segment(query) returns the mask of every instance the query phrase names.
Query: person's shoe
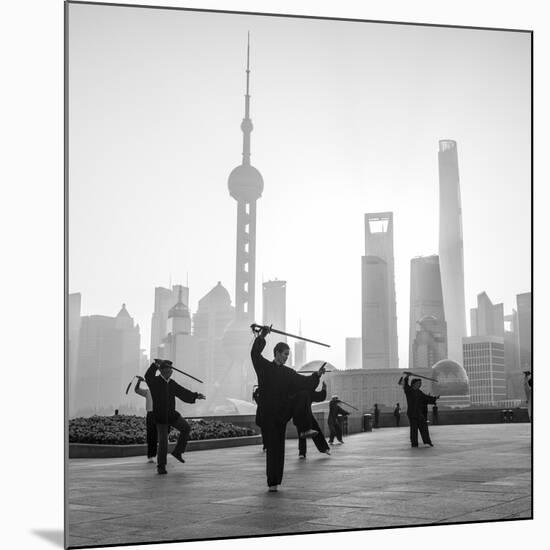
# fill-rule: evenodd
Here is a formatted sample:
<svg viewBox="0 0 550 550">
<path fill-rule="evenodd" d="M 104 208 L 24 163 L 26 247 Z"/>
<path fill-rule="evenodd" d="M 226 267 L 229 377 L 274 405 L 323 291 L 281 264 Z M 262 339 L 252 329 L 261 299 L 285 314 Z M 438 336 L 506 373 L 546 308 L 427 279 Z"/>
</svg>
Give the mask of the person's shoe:
<svg viewBox="0 0 550 550">
<path fill-rule="evenodd" d="M 268 488 L 268 492 L 277 492 L 278 490 L 278 486 L 276 485 L 272 485 L 274 486 L 269 486 Z"/>
<path fill-rule="evenodd" d="M 148 457 L 147 462 L 148 463 L 155 463 L 154 457 Z"/>
<path fill-rule="evenodd" d="M 418 444 L 411 444 L 412 449 L 413 448 L 417 448 L 418 446 Z"/>
<path fill-rule="evenodd" d="M 166 468 L 163 466 L 157 466 L 157 473 L 160 474 L 167 474 Z"/>
<path fill-rule="evenodd" d="M 344 441 L 343 440 L 339 440 L 340 445 L 341 444 L 344 444 Z"/>
<path fill-rule="evenodd" d="M 182 463 L 185 463 L 185 461 L 182 456 L 181 454 L 177 454 L 172 452 L 171 455 L 177 460 Z"/>
<path fill-rule="evenodd" d="M 303 439 L 304 438 L 312 437 L 318 434 L 319 433 L 317 430 L 309 429 L 299 434 L 299 437 Z"/>
<path fill-rule="evenodd" d="M 429 447 L 434 447 L 433 443 L 431 442 L 427 443 L 427 445 L 431 446 Z"/>
<path fill-rule="evenodd" d="M 300 454 L 299 457 L 299 459 L 305 459 L 306 457 L 306 455 Z"/>
<path fill-rule="evenodd" d="M 330 446 L 331 445 L 334 445 L 334 442 L 333 441 L 329 441 Z"/>
<path fill-rule="evenodd" d="M 324 451 L 321 452 L 330 456 L 331 454 L 330 450 L 328 449 L 327 449 Z"/>
</svg>

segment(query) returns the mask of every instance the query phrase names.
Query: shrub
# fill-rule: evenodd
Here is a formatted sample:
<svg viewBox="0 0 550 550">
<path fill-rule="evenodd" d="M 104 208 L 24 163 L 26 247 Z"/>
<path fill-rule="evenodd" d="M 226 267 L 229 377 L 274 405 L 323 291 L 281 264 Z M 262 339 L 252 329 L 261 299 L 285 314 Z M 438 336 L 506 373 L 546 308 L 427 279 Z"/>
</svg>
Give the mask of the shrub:
<svg viewBox="0 0 550 550">
<path fill-rule="evenodd" d="M 116 416 L 94 416 L 87 418 L 81 417 L 69 420 L 69 443 L 75 443 L 108 444 L 121 445 L 146 443 L 146 423 L 144 417 L 132 415 L 118 415 Z M 254 430 L 219 421 L 198 419 L 200 420 L 188 420 L 191 428 L 189 440 L 195 440 L 224 438 L 246 436 L 255 434 Z M 169 441 L 176 441 L 178 434 L 177 430 L 171 428 L 169 435 Z"/>
</svg>

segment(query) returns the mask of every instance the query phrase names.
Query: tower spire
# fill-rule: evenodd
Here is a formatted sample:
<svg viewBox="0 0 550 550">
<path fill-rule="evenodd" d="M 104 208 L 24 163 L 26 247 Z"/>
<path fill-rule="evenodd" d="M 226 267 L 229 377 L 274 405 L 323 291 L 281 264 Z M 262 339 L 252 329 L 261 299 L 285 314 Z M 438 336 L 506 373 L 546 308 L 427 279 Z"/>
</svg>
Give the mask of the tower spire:
<svg viewBox="0 0 550 550">
<path fill-rule="evenodd" d="M 253 125 L 250 116 L 250 96 L 249 92 L 250 86 L 250 32 L 248 32 L 247 51 L 246 82 L 245 107 L 245 114 L 241 125 L 241 129 L 243 133 L 243 149 L 242 158 L 243 156 L 242 165 L 250 165 L 251 147 L 251 133 L 253 129 Z"/>
</svg>

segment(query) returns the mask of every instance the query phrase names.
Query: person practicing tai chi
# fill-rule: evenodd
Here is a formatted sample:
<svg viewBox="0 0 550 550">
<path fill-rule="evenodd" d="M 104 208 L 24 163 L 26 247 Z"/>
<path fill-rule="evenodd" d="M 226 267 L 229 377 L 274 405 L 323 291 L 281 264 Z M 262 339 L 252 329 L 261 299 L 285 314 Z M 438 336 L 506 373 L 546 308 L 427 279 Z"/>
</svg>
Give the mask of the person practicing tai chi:
<svg viewBox="0 0 550 550">
<path fill-rule="evenodd" d="M 393 414 L 395 418 L 395 426 L 399 428 L 400 422 L 401 410 L 400 405 L 401 404 L 397 403 L 395 408 L 394 409 Z"/>
<path fill-rule="evenodd" d="M 157 474 L 166 474 L 166 464 L 167 460 L 169 427 L 173 426 L 180 432 L 176 446 L 171 454 L 174 458 L 183 463 L 185 462 L 182 455 L 185 451 L 190 431 L 190 427 L 188 423 L 175 408 L 175 396 L 187 403 L 194 403 L 198 399 L 206 399 L 203 394 L 191 391 L 183 387 L 170 378 L 173 372 L 172 361 L 156 359 L 145 373 L 145 380 L 151 393 L 153 405 L 153 412 L 157 430 L 158 443 Z M 160 374 L 156 376 L 157 369 Z"/>
<path fill-rule="evenodd" d="M 303 401 L 307 402 L 307 407 L 310 418 L 311 429 L 316 432 L 312 437 L 312 440 L 319 452 L 330 455 L 330 449 L 321 428 L 318 423 L 311 410 L 311 403 L 316 402 L 323 402 L 326 398 L 326 383 L 323 381 L 321 391 L 303 391 L 293 396 L 293 407 L 295 403 L 300 411 Z M 299 439 L 299 458 L 305 459 L 307 451 L 307 437 L 300 437 L 300 428 L 297 422 L 296 415 L 294 413 L 293 418 L 298 431 Z"/>
<path fill-rule="evenodd" d="M 339 417 L 344 417 L 349 415 L 350 413 L 339 406 L 340 400 L 337 395 L 333 395 L 329 404 L 329 409 L 328 424 L 330 432 L 329 437 L 329 443 L 333 445 L 335 436 L 339 443 L 343 444 L 342 429 Z"/>
<path fill-rule="evenodd" d="M 422 382 L 420 378 L 414 378 L 409 386 L 410 373 L 405 373 L 404 377 L 400 377 L 399 384 L 403 386 L 407 402 L 407 415 L 410 427 L 410 439 L 412 447 L 418 447 L 418 433 L 419 430 L 423 443 L 432 447 L 434 446 L 431 440 L 426 417 L 428 404 L 435 404 L 438 397 L 425 394 L 420 389 Z"/>
<path fill-rule="evenodd" d="M 137 376 L 137 381 L 134 389 L 135 393 L 145 398 L 146 402 L 146 430 L 147 452 L 147 458 L 149 463 L 154 463 L 154 459 L 157 454 L 157 429 L 153 409 L 153 402 L 150 390 L 142 388 L 139 385 L 146 380 L 141 376 Z"/>
<path fill-rule="evenodd" d="M 318 386 L 321 377 L 325 371 L 324 366 L 309 376 L 300 375 L 292 369 L 284 365 L 288 358 L 290 349 L 286 343 L 280 341 L 274 348 L 274 361 L 269 361 L 261 355 L 266 344 L 265 337 L 271 331 L 270 327 L 264 326 L 255 331 L 256 336 L 252 345 L 251 354 L 253 366 L 258 378 L 258 404 L 256 416 L 256 424 L 261 428 L 266 448 L 266 464 L 267 484 L 270 492 L 276 492 L 282 481 L 284 468 L 285 442 L 286 426 L 293 414 L 290 397 L 303 390 L 312 391 Z M 307 419 L 302 416 L 300 422 L 306 425 L 300 436 L 314 435 L 314 431 L 307 427 Z M 305 400 L 301 399 L 300 403 L 303 409 Z"/>
</svg>

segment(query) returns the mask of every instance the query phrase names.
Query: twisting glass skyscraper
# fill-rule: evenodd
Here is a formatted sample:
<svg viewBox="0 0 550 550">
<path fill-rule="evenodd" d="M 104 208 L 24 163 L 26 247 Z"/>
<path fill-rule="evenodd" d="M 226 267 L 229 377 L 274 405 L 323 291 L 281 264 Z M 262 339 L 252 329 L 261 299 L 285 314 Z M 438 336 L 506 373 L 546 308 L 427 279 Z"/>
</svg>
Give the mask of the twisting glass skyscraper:
<svg viewBox="0 0 550 550">
<path fill-rule="evenodd" d="M 438 156 L 439 166 L 439 195 L 440 201 L 439 216 L 439 257 L 444 309 L 447 326 L 448 358 L 463 365 L 462 338 L 466 336 L 466 323 L 462 223 L 461 199 L 460 190 L 456 141 L 440 139 Z"/>
</svg>

